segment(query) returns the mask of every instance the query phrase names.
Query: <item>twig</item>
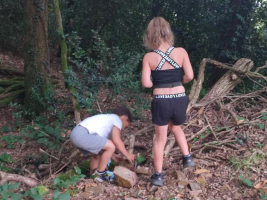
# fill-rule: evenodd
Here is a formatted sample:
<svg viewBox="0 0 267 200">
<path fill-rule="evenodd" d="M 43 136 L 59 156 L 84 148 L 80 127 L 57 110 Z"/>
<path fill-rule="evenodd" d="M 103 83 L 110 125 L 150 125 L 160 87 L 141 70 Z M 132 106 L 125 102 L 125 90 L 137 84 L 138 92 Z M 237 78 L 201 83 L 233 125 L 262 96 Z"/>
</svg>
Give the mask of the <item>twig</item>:
<svg viewBox="0 0 267 200">
<path fill-rule="evenodd" d="M 147 130 L 148 130 L 153 127 L 154 127 L 154 125 L 150 125 L 150 126 L 144 128 L 140 130 L 134 134 L 136 136 Z"/>
<path fill-rule="evenodd" d="M 208 127 L 208 125 L 203 128 L 198 132 L 192 136 L 188 139 L 187 138 L 187 142 L 191 141 L 192 140 L 199 135 L 206 131 Z"/>
<path fill-rule="evenodd" d="M 204 113 L 204 117 L 206 121 L 207 122 L 210 129 L 215 139 L 218 140 L 217 136 L 216 135 L 213 130 L 212 126 L 211 126 L 209 121 L 205 114 Z"/>
<path fill-rule="evenodd" d="M 102 112 L 100 106 L 98 102 L 98 100 L 96 100 L 97 102 L 98 107 L 101 114 L 102 114 Z"/>
<path fill-rule="evenodd" d="M 57 160 L 61 160 L 58 158 L 53 156 L 46 152 L 42 149 L 40 148 L 39 150 L 44 153 L 53 158 Z"/>
</svg>

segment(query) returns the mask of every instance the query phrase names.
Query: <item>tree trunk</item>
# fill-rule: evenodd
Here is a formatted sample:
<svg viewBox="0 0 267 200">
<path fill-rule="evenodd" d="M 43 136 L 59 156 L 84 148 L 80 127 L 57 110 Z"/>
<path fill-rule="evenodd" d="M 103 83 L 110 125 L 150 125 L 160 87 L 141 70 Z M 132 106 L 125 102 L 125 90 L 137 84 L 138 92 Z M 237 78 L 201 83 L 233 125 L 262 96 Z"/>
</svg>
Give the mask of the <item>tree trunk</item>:
<svg viewBox="0 0 267 200">
<path fill-rule="evenodd" d="M 67 69 L 68 71 L 67 56 L 67 45 L 65 40 L 62 22 L 61 14 L 59 4 L 59 0 L 53 0 L 54 7 L 57 24 L 57 28 L 59 33 L 60 33 L 60 37 L 61 53 L 61 64 L 64 75 L 65 77 L 66 71 Z M 74 107 L 75 121 L 77 125 L 81 120 L 80 117 L 80 107 L 77 100 L 77 97 L 76 97 L 72 94 L 76 92 L 75 91 L 74 87 L 66 85 L 70 92 L 72 97 L 73 109 Z"/>
<path fill-rule="evenodd" d="M 48 84 L 48 74 L 49 64 L 50 58 L 49 58 L 48 35 L 47 27 L 48 25 L 48 0 L 40 0 L 36 1 L 26 0 L 24 3 L 24 22 L 25 26 L 24 35 L 24 61 L 25 83 L 25 108 L 31 113 L 38 115 L 44 110 L 43 97 Z"/>
<path fill-rule="evenodd" d="M 236 86 L 242 81 L 244 74 L 236 74 L 236 73 L 232 71 L 227 71 L 224 76 L 221 77 L 209 91 L 199 102 L 199 104 L 203 104 L 203 105 L 210 101 L 214 101 L 214 100 L 222 97 L 226 95 Z M 237 61 L 233 67 L 233 69 L 235 69 L 241 72 L 249 72 L 253 66 L 253 61 L 252 61 L 249 59 L 242 58 Z"/>
</svg>

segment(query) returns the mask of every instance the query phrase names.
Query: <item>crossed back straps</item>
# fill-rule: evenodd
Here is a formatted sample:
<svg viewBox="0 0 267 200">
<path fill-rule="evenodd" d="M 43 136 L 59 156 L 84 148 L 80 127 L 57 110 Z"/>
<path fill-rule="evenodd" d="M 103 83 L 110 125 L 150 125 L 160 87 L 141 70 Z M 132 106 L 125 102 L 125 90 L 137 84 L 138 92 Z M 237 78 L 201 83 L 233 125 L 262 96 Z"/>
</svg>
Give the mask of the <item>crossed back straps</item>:
<svg viewBox="0 0 267 200">
<path fill-rule="evenodd" d="M 154 51 L 155 53 L 159 54 L 162 58 L 159 64 L 156 68 L 155 70 L 161 70 L 161 69 L 167 60 L 168 64 L 169 63 L 176 69 L 180 68 L 180 66 L 173 60 L 169 57 L 170 54 L 174 48 L 175 47 L 169 47 L 167 51 L 166 52 L 166 53 L 161 52 L 163 51 L 158 50 L 158 49 Z"/>
</svg>

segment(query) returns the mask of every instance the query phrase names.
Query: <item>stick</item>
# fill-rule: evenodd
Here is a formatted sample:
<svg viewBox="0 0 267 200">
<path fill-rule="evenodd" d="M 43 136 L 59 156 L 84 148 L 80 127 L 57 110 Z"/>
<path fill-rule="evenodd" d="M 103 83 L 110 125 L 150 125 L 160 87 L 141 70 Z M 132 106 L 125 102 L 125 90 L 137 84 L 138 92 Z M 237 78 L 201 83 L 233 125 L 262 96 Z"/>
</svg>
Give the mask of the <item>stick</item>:
<svg viewBox="0 0 267 200">
<path fill-rule="evenodd" d="M 134 135 L 130 135 L 129 144 L 129 148 L 128 152 L 132 154 L 133 154 L 134 149 L 135 137 Z"/>
<path fill-rule="evenodd" d="M 44 153 L 53 158 L 57 160 L 61 160 L 60 159 L 51 155 L 40 148 L 39 150 Z"/>
<path fill-rule="evenodd" d="M 97 104 L 100 112 L 102 115 L 102 112 L 98 102 L 98 101 L 97 99 Z"/>
<path fill-rule="evenodd" d="M 170 137 L 168 140 L 168 142 L 165 148 L 164 155 L 165 157 L 169 154 L 173 147 L 175 143 L 176 142 L 174 137 Z"/>
<path fill-rule="evenodd" d="M 32 178 L 26 177 L 20 175 L 7 173 L 0 171 L 0 176 L 1 182 L 0 180 L 0 185 L 2 185 L 7 181 L 12 181 L 21 182 L 25 184 L 30 187 L 36 187 L 39 183 L 38 181 Z"/>
<path fill-rule="evenodd" d="M 218 140 L 217 136 L 216 135 L 213 130 L 212 126 L 210 124 L 208 119 L 204 113 L 204 117 L 206 121 L 207 122 L 210 129 L 215 139 Z"/>
<path fill-rule="evenodd" d="M 148 130 L 154 126 L 155 125 L 151 125 L 149 126 L 144 128 L 140 130 L 134 134 L 136 136 L 147 130 Z"/>
<path fill-rule="evenodd" d="M 196 137 L 204 132 L 205 132 L 208 127 L 208 125 L 203 128 L 198 132 L 192 136 L 188 139 L 187 138 L 187 142 L 191 141 L 192 140 Z"/>
</svg>

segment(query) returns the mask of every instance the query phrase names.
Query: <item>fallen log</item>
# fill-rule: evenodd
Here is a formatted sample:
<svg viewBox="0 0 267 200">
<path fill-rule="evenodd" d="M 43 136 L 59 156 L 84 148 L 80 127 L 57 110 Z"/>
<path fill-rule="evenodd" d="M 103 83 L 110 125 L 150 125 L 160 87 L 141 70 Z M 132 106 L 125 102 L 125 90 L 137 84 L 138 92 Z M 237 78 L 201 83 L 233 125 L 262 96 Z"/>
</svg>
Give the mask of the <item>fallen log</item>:
<svg viewBox="0 0 267 200">
<path fill-rule="evenodd" d="M 7 173 L 0 171 L 0 185 L 2 185 L 7 181 L 12 181 L 21 182 L 30 187 L 36 187 L 39 183 L 38 181 L 32 178 L 22 176 L 17 174 L 13 174 Z"/>
</svg>

